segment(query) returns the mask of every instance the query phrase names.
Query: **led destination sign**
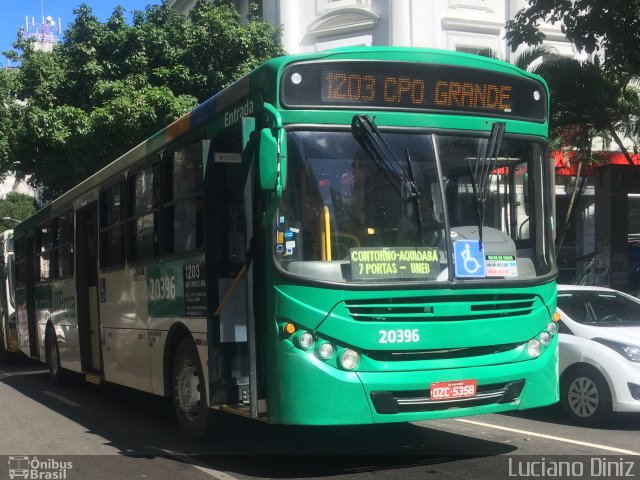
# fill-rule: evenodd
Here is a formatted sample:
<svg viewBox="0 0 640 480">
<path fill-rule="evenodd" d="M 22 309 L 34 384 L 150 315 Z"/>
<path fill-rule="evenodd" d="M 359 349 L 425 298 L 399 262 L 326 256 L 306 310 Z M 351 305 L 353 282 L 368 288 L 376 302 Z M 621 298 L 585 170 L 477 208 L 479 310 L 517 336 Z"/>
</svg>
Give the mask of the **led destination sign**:
<svg viewBox="0 0 640 480">
<path fill-rule="evenodd" d="M 431 279 L 436 278 L 439 273 L 439 249 L 434 247 L 415 247 L 373 248 L 351 248 L 350 253 L 351 276 L 356 280 L 406 279 Z"/>
<path fill-rule="evenodd" d="M 495 115 L 543 121 L 547 114 L 546 92 L 542 84 L 532 79 L 465 67 L 391 62 L 363 62 L 351 63 L 313 63 L 289 66 L 283 76 L 282 100 L 285 107 L 310 107 L 341 108 L 348 107 L 371 108 L 414 109 Z"/>
</svg>

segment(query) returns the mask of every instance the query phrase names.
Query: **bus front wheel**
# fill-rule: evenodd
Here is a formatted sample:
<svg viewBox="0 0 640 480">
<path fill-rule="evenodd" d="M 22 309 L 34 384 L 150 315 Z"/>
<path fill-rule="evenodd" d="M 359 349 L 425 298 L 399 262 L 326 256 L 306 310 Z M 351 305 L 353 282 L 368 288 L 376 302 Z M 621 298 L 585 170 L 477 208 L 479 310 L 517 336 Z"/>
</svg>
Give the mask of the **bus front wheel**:
<svg viewBox="0 0 640 480">
<path fill-rule="evenodd" d="M 178 422 L 182 431 L 186 436 L 195 441 L 201 441 L 205 439 L 210 421 L 210 412 L 207 405 L 204 375 L 195 344 L 191 339 L 183 339 L 179 345 L 174 360 L 172 374 L 172 396 Z"/>
</svg>

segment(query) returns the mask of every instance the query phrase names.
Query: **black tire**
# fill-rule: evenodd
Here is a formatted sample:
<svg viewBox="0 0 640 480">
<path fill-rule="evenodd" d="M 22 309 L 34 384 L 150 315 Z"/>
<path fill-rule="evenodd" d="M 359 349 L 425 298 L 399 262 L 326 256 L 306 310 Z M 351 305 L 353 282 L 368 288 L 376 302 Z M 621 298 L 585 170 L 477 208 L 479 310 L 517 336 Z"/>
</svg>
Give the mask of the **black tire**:
<svg viewBox="0 0 640 480">
<path fill-rule="evenodd" d="M 585 367 L 579 367 L 570 371 L 562 377 L 561 386 L 561 402 L 564 412 L 574 423 L 586 426 L 599 426 L 612 415 L 612 409 L 611 393 L 606 381 L 602 374 L 593 368 Z"/>
<path fill-rule="evenodd" d="M 181 430 L 185 436 L 194 441 L 201 442 L 205 440 L 209 431 L 212 413 L 207 406 L 205 380 L 200 360 L 194 342 L 190 339 L 183 339 L 179 345 L 174 358 L 172 373 L 172 396 L 177 419 Z"/>
<path fill-rule="evenodd" d="M 3 329 L 0 326 L 0 363 L 8 363 L 9 359 L 9 352 L 6 350 L 5 345 L 5 338 Z"/>
<path fill-rule="evenodd" d="M 46 350 L 47 362 L 49 369 L 50 378 L 55 386 L 64 386 L 66 383 L 66 376 L 64 371 L 61 366 L 58 344 L 54 328 L 48 326 L 46 337 Z"/>
</svg>

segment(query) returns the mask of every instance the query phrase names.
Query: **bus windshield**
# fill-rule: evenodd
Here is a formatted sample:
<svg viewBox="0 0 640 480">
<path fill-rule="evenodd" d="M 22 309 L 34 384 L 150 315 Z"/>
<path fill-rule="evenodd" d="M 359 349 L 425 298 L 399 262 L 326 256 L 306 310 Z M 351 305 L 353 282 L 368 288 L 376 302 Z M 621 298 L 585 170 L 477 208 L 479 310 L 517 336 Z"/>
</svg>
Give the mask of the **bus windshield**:
<svg viewBox="0 0 640 480">
<path fill-rule="evenodd" d="M 545 161 L 543 144 L 506 135 L 498 145 L 486 136 L 441 134 L 403 129 L 378 132 L 383 152 L 379 155 L 352 131 L 309 131 L 293 130 L 288 132 L 288 181 L 278 213 L 274 238 L 277 261 L 287 272 L 318 280 L 349 283 L 410 281 L 445 282 L 455 278 L 497 280 L 531 279 L 551 272 L 553 259 L 545 247 L 545 212 L 549 209 L 544 186 Z"/>
</svg>

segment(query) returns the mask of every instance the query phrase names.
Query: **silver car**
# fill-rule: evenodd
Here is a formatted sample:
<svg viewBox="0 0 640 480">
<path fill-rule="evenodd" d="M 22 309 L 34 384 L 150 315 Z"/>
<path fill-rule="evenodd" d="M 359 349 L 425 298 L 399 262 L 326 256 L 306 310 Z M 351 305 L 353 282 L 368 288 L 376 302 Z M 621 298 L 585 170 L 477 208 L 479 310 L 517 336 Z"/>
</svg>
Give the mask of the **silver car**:
<svg viewBox="0 0 640 480">
<path fill-rule="evenodd" d="M 640 412 L 640 300 L 621 292 L 607 288 L 560 285 L 558 293 L 558 311 L 561 316 L 559 332 L 560 400 L 565 412 L 574 422 L 586 425 L 599 425 L 613 412 Z"/>
</svg>

